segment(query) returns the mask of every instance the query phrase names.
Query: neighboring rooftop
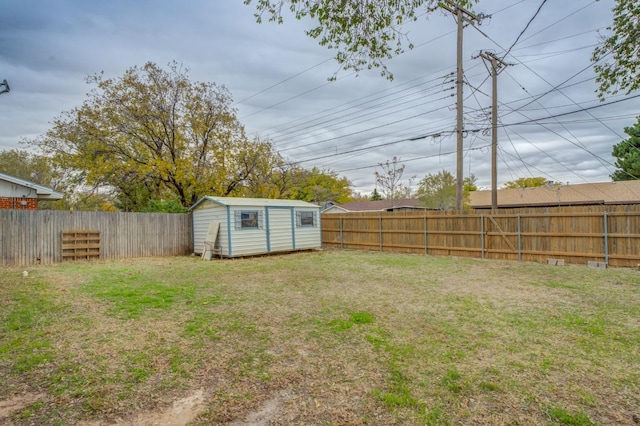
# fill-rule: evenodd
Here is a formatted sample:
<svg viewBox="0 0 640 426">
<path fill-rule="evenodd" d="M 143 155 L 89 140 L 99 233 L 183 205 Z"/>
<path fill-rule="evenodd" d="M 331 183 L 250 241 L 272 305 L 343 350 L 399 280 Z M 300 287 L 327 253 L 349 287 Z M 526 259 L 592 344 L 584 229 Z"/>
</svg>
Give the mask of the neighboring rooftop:
<svg viewBox="0 0 640 426">
<path fill-rule="evenodd" d="M 23 179 L 12 176 L 4 173 L 0 173 L 0 180 L 16 185 L 24 187 L 33 190 L 37 196 L 38 200 L 57 200 L 62 199 L 64 195 L 60 193 L 49 187 L 42 185 Z"/>
<path fill-rule="evenodd" d="M 640 204 L 640 180 L 627 181 L 560 185 L 552 184 L 540 187 L 519 189 L 502 189 L 497 191 L 497 203 L 499 208 L 541 207 L 558 206 L 591 205 L 616 204 Z M 470 193 L 470 206 L 475 209 L 484 209 L 491 208 L 491 191 L 475 191 Z"/>
<path fill-rule="evenodd" d="M 364 201 L 341 204 L 335 204 L 323 210 L 323 213 L 335 213 L 358 212 L 375 212 L 396 211 L 419 210 L 427 210 L 422 200 L 418 199 L 405 198 L 405 199 L 384 200 L 372 201 Z"/>
</svg>

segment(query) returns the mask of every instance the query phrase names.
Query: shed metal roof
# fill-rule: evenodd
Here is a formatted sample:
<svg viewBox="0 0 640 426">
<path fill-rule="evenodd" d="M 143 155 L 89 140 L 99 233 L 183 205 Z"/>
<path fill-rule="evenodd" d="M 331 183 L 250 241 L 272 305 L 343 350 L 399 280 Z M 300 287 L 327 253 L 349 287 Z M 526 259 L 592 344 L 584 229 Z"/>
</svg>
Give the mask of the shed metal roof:
<svg viewBox="0 0 640 426">
<path fill-rule="evenodd" d="M 205 201 L 209 201 L 224 206 L 255 207 L 298 207 L 318 209 L 318 205 L 304 201 L 296 200 L 269 199 L 259 198 L 222 197 L 221 197 L 204 196 L 193 205 L 190 209 L 191 210 L 195 209 L 200 204 Z"/>
</svg>

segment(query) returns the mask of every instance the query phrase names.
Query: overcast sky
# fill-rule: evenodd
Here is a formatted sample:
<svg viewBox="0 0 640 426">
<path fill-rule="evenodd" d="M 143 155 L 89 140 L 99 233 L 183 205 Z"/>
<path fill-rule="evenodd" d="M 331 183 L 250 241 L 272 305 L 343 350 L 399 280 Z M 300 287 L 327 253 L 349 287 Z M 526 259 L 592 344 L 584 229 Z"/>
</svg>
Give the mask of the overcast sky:
<svg viewBox="0 0 640 426">
<path fill-rule="evenodd" d="M 310 24 L 285 15 L 285 24 L 255 23 L 253 6 L 244 6 L 242 0 L 141 0 L 137 1 L 39 0 L 3 0 L 0 12 L 0 80 L 7 79 L 12 92 L 0 96 L 0 149 L 18 148 L 21 140 L 34 138 L 46 132 L 53 118 L 81 104 L 90 89 L 84 77 L 103 71 L 107 77 L 119 77 L 126 69 L 152 61 L 165 68 L 173 59 L 188 68 L 191 81 L 208 81 L 227 86 L 234 99 L 239 117 L 250 137 L 270 138 L 282 155 L 304 167 L 328 168 L 349 179 L 356 191 L 369 194 L 374 187 L 376 165 L 397 156 L 406 167 L 404 178 L 416 177 L 414 184 L 429 173 L 456 170 L 455 107 L 456 23 L 447 12 L 435 12 L 403 27 L 415 48 L 387 62 L 395 80 L 387 81 L 376 70 L 359 72 L 341 71 L 328 50 L 303 34 Z M 604 182 L 614 170 L 611 147 L 626 137 L 623 128 L 634 124 L 640 109 L 637 93 L 610 97 L 603 103 L 597 99 L 590 55 L 611 22 L 612 0 L 548 0 L 504 60 L 510 64 L 498 77 L 500 128 L 499 132 L 498 185 L 520 177 L 541 176 L 564 183 Z M 477 28 L 467 27 L 464 32 L 465 101 L 464 175 L 475 174 L 479 187 L 490 188 L 490 133 L 481 131 L 489 126 L 491 80 L 483 61 L 475 56 L 483 49 L 501 56 L 511 47 L 540 6 L 543 0 L 482 0 L 473 10 L 492 15 Z M 337 81 L 327 81 L 335 73 Z"/>
</svg>

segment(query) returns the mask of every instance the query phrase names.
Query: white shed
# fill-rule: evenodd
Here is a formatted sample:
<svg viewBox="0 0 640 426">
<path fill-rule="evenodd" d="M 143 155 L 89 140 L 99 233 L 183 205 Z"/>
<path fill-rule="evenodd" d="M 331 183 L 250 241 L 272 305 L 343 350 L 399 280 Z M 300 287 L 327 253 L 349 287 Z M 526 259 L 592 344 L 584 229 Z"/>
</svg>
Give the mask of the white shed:
<svg viewBox="0 0 640 426">
<path fill-rule="evenodd" d="M 321 248 L 320 207 L 305 201 L 249 198 L 217 197 L 204 196 L 190 208 L 193 216 L 193 235 L 194 253 L 202 254 L 205 242 L 208 238 L 209 229 L 216 229 L 215 223 L 219 225 L 215 246 L 216 253 L 224 257 L 232 257 Z"/>
</svg>

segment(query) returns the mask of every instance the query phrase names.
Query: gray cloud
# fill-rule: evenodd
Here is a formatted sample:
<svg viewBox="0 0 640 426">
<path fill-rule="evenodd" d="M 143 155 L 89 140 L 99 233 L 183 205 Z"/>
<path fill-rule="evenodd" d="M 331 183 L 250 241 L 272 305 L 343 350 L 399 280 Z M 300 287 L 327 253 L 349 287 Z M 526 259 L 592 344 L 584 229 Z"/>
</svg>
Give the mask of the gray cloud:
<svg viewBox="0 0 640 426">
<path fill-rule="evenodd" d="M 416 47 L 387 63 L 396 78 L 391 82 L 380 77 L 377 70 L 363 71 L 357 76 L 326 60 L 333 54 L 303 34 L 311 23 L 286 17 L 284 25 L 256 24 L 252 9 L 238 2 L 187 1 L 87 2 L 76 0 L 61 0 L 56 2 L 8 0 L 0 14 L 0 79 L 8 78 L 13 92 L 0 96 L 0 150 L 16 147 L 19 140 L 45 133 L 52 118 L 81 104 L 88 89 L 84 77 L 103 70 L 108 77 L 120 76 L 125 69 L 151 61 L 163 66 L 174 59 L 189 68 L 192 80 L 216 82 L 229 88 L 249 135 L 271 138 L 287 157 L 306 167 L 316 166 L 336 170 L 351 180 L 356 190 L 367 192 L 373 190 L 375 165 L 398 155 L 406 164 L 406 177 L 455 170 L 455 115 L 451 73 L 455 71 L 455 22 L 450 15 L 438 12 L 403 27 Z M 611 147 L 624 136 L 623 127 L 635 124 L 639 104 L 636 99 L 601 107 L 597 99 L 590 60 L 593 45 L 598 42 L 598 30 L 610 24 L 612 0 L 547 3 L 505 60 L 512 64 L 499 76 L 500 128 L 499 184 L 523 176 L 540 175 L 562 182 L 607 181 L 612 170 Z M 515 40 L 540 4 L 529 1 L 482 0 L 476 10 L 495 14 L 478 28 L 465 28 L 465 126 L 469 131 L 465 138 L 465 174 L 474 173 L 480 186 L 490 187 L 490 135 L 476 130 L 486 128 L 491 88 L 483 61 L 471 58 L 484 48 L 502 54 Z M 599 106 L 587 113 L 544 118 L 590 106 Z M 326 80 L 334 74 L 339 78 L 333 83 Z M 412 141 L 417 136 L 440 134 Z M 535 120 L 545 118 L 543 127 Z M 530 124 L 510 125 L 531 120 Z"/>
</svg>

